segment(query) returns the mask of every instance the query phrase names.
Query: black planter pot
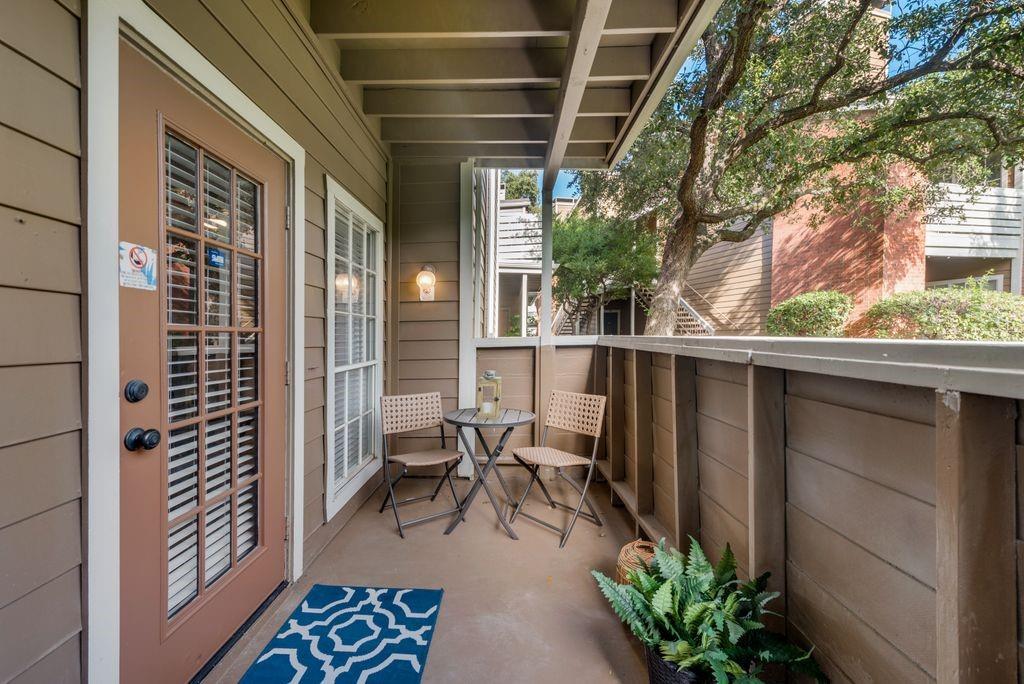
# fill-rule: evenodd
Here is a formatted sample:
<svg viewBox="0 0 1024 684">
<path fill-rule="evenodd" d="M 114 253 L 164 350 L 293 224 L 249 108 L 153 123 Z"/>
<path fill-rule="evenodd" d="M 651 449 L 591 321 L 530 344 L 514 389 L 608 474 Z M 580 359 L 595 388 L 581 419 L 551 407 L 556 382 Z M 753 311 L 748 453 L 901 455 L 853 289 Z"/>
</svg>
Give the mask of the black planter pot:
<svg viewBox="0 0 1024 684">
<path fill-rule="evenodd" d="M 645 647 L 650 684 L 696 684 L 698 680 L 696 674 L 689 670 L 679 671 L 675 665 L 664 660 L 655 648 Z"/>
</svg>

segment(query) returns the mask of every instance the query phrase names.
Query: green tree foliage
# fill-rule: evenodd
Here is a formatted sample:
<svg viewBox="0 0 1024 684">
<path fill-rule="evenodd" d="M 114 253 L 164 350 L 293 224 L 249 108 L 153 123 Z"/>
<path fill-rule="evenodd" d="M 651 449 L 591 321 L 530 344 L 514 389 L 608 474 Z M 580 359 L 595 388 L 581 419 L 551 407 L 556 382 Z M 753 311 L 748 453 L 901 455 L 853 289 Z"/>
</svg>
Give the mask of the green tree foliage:
<svg viewBox="0 0 1024 684">
<path fill-rule="evenodd" d="M 518 171 L 502 170 L 501 180 L 505 187 L 505 199 L 529 199 L 529 205 L 528 210 L 532 213 L 538 213 L 539 186 L 538 181 L 538 172 L 531 170 L 522 170 Z"/>
<path fill-rule="evenodd" d="M 662 538 L 650 563 L 628 573 L 629 584 L 620 585 L 598 571 L 592 571 L 600 589 L 618 616 L 648 648 L 657 649 L 665 660 L 697 674 L 701 681 L 713 680 L 719 684 L 737 683 L 758 684 L 765 665 L 775 663 L 784 665 L 794 672 L 810 676 L 820 681 L 828 681 L 809 653 L 787 642 L 784 637 L 767 630 L 763 623 L 768 604 L 780 595 L 766 590 L 769 572 L 747 582 L 741 582 L 736 576 L 736 560 L 728 544 L 717 565 L 712 565 L 696 540 L 692 539 L 688 556 L 666 546 Z"/>
<path fill-rule="evenodd" d="M 596 301 L 598 306 L 628 294 L 631 287 L 650 284 L 657 275 L 657 235 L 639 227 L 633 221 L 621 221 L 575 212 L 567 217 L 556 218 L 553 225 L 552 241 L 553 261 L 558 265 L 552 288 L 554 300 L 568 306 L 570 311 L 577 310 L 590 301 Z"/>
<path fill-rule="evenodd" d="M 876 10 L 876 0 L 726 0 L 628 155 L 610 172 L 580 172 L 576 178 L 585 206 L 631 217 L 655 211 L 664 230 L 664 257 L 647 330 L 648 334 L 670 334 L 683 283 L 696 259 L 718 241 L 745 241 L 776 214 L 802 204 L 819 216 L 838 207 L 867 206 L 859 213 L 866 225 L 883 215 L 914 209 L 939 198 L 935 182 L 952 178 L 975 188 L 990 176 L 985 164 L 997 154 L 1008 164 L 1020 163 L 1024 152 L 1024 0 L 894 0 L 890 18 Z"/>
<path fill-rule="evenodd" d="M 867 316 L 869 326 L 875 336 L 885 338 L 967 340 L 1024 341 L 1024 297 L 986 289 L 980 280 L 970 279 L 964 287 L 937 288 L 923 291 L 899 293 L 878 302 L 869 309 Z"/>
<path fill-rule="evenodd" d="M 767 331 L 771 336 L 842 337 L 849 316 L 853 309 L 854 302 L 850 295 L 836 291 L 824 290 L 804 293 L 786 300 L 771 308 L 767 320 Z"/>
</svg>

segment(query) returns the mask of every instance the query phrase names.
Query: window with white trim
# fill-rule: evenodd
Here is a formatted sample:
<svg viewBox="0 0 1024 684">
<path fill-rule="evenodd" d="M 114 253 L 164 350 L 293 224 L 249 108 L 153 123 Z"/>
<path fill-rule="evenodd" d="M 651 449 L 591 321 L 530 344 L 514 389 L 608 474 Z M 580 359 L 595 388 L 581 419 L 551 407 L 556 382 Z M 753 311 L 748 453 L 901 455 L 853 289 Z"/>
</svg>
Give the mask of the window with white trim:
<svg viewBox="0 0 1024 684">
<path fill-rule="evenodd" d="M 382 390 L 383 326 L 383 224 L 332 179 L 328 178 L 327 283 L 327 304 L 328 356 L 326 421 L 327 433 L 327 462 L 325 487 L 328 519 L 379 469 L 381 449 L 379 410 Z"/>
</svg>

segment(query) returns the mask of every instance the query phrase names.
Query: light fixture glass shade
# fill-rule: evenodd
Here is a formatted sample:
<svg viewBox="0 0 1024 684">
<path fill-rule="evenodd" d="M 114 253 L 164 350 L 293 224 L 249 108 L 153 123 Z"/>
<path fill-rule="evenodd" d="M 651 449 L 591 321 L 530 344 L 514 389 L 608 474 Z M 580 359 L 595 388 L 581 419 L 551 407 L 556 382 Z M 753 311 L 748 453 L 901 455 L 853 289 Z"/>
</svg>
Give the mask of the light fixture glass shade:
<svg viewBox="0 0 1024 684">
<path fill-rule="evenodd" d="M 416 279 L 417 285 L 421 288 L 428 288 L 433 287 L 436 283 L 436 276 L 432 267 L 426 267 L 418 273 Z M 431 270 L 426 270 L 428 268 Z"/>
<path fill-rule="evenodd" d="M 419 301 L 434 301 L 434 290 L 436 283 L 436 271 L 434 266 L 428 264 L 423 266 L 421 270 L 417 275 L 415 281 L 419 291 Z"/>
</svg>

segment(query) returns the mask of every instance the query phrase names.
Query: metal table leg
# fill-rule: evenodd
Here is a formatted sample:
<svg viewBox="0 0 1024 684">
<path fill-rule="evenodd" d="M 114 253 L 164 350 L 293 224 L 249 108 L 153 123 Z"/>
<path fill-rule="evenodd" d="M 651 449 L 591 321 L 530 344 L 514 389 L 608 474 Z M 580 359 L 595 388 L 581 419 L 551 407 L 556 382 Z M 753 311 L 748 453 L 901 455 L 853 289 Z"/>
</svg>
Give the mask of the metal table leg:
<svg viewBox="0 0 1024 684">
<path fill-rule="evenodd" d="M 489 449 L 482 435 L 477 431 L 488 457 L 486 464 L 482 469 L 476 458 L 470 458 L 479 479 L 473 484 L 462 504 L 462 510 L 445 531 L 449 535 L 464 519 L 466 513 L 473 502 L 480 488 L 484 489 L 499 520 L 508 535 L 513 539 L 519 539 L 507 521 L 496 498 L 488 486 L 486 480 L 487 476 L 495 466 L 496 462 L 513 431 L 514 427 L 507 427 L 493 451 Z M 463 429 L 460 425 L 457 430 L 459 437 L 468 453 L 472 453 L 473 449 Z M 508 497 L 508 491 L 503 479 L 499 478 L 503 489 Z"/>
</svg>

